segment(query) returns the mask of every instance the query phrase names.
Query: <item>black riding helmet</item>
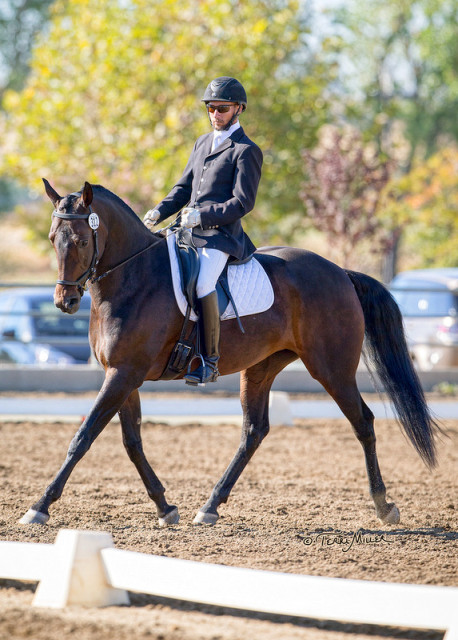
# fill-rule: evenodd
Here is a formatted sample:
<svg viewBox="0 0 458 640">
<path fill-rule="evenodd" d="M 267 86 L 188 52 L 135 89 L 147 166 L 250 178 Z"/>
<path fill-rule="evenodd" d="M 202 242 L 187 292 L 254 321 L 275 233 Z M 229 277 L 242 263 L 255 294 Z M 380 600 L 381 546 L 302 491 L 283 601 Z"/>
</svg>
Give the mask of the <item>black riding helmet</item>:
<svg viewBox="0 0 458 640">
<path fill-rule="evenodd" d="M 224 76 L 215 79 L 208 85 L 201 101 L 205 102 L 206 105 L 213 100 L 237 103 L 242 106 L 242 112 L 246 109 L 247 103 L 247 96 L 244 88 L 240 82 L 234 78 L 230 77 Z M 234 112 L 234 115 L 223 129 L 228 130 L 236 120 L 239 114 Z M 211 123 L 210 115 L 209 117 L 210 123 Z"/>
<path fill-rule="evenodd" d="M 247 105 L 247 96 L 244 88 L 240 82 L 234 78 L 225 76 L 214 79 L 208 86 L 201 101 L 207 103 L 213 100 L 232 102 L 240 103 L 245 111 Z"/>
</svg>

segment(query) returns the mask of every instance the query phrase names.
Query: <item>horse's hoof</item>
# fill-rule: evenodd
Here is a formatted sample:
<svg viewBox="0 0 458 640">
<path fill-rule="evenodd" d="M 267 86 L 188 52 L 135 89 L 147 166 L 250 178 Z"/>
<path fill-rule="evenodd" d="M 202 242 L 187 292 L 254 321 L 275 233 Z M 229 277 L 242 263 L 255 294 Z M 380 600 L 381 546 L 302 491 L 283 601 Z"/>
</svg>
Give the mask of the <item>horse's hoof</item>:
<svg viewBox="0 0 458 640">
<path fill-rule="evenodd" d="M 27 512 L 19 521 L 20 524 L 46 524 L 49 519 L 49 514 L 45 514 L 37 511 L 33 509 L 29 509 Z"/>
<path fill-rule="evenodd" d="M 193 521 L 193 524 L 203 524 L 211 526 L 215 525 L 219 517 L 218 514 L 211 513 L 207 513 L 202 511 L 199 511 Z"/>
<path fill-rule="evenodd" d="M 391 507 L 383 516 L 379 514 L 379 519 L 386 524 L 398 524 L 400 521 L 400 513 L 398 509 L 394 503 L 386 506 Z"/>
<path fill-rule="evenodd" d="M 169 512 L 163 517 L 159 517 L 158 521 L 160 527 L 165 527 L 176 524 L 178 523 L 180 518 L 179 513 L 177 508 L 175 507 L 174 509 Z"/>
</svg>

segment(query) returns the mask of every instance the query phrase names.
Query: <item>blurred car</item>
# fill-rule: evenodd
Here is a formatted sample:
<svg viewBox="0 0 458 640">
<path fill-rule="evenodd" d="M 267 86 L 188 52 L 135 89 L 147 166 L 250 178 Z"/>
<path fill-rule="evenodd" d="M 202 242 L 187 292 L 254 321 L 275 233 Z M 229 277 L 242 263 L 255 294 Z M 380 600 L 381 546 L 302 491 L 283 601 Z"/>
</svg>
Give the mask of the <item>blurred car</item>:
<svg viewBox="0 0 458 640">
<path fill-rule="evenodd" d="M 0 363 L 14 362 L 24 364 L 77 364 L 90 362 L 91 352 L 88 336 L 90 309 L 91 300 L 89 294 L 85 293 L 78 311 L 72 315 L 65 314 L 55 307 L 53 299 L 54 287 L 38 287 L 34 288 L 16 288 L 0 293 Z"/>
<path fill-rule="evenodd" d="M 27 344 L 15 341 L 2 341 L 0 344 L 0 364 L 45 364 L 60 365 L 79 364 L 74 358 L 65 353 L 45 344 Z"/>
<path fill-rule="evenodd" d="M 424 371 L 454 367 L 458 367 L 458 268 L 426 269 L 401 272 L 390 282 L 389 289 L 396 300 L 403 315 L 409 349 L 412 358 L 418 370 Z"/>
</svg>

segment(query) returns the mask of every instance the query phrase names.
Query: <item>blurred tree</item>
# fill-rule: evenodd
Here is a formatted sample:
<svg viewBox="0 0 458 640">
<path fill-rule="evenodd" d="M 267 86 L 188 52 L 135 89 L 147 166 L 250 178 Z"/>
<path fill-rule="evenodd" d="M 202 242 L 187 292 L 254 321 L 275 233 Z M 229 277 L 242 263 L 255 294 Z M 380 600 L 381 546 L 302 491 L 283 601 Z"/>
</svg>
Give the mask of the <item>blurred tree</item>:
<svg viewBox="0 0 458 640">
<path fill-rule="evenodd" d="M 390 174 L 390 164 L 386 161 L 381 161 L 373 145 L 365 145 L 359 132 L 351 127 L 343 131 L 329 125 L 321 129 L 319 143 L 313 151 L 304 151 L 303 155 L 307 170 L 308 179 L 301 194 L 313 225 L 317 230 L 325 234 L 335 261 L 346 268 L 355 267 L 355 260 L 359 262 L 358 247 L 370 241 L 371 252 L 384 253 L 389 245 L 389 235 L 377 214 L 382 194 L 388 182 Z"/>
<path fill-rule="evenodd" d="M 297 0 L 254 0 L 248 3 L 208 0 L 141 0 L 101 4 L 98 0 L 56 0 L 48 32 L 37 44 L 25 90 L 5 94 L 6 115 L 1 146 L 0 170 L 41 192 L 40 176 L 48 177 L 60 192 L 77 189 L 85 179 L 103 184 L 125 199 L 141 214 L 163 197 L 180 176 L 196 137 L 210 129 L 206 114 L 199 101 L 208 82 L 218 75 L 238 76 L 248 91 L 248 110 L 241 123 L 264 151 L 265 160 L 257 210 L 247 221 L 256 242 L 264 237 L 265 229 L 302 205 L 298 196 L 302 173 L 301 147 L 313 145 L 317 128 L 328 118 L 324 92 L 334 68 L 322 65 L 308 52 L 302 36 L 307 32 L 307 17 L 299 13 Z"/>
<path fill-rule="evenodd" d="M 22 88 L 29 69 L 30 56 L 34 39 L 46 23 L 49 16 L 49 6 L 53 0 L 0 0 L 0 103 L 4 90 L 9 89 L 18 90 Z"/>
<path fill-rule="evenodd" d="M 43 27 L 48 19 L 48 11 L 51 0 L 0 0 L 0 110 L 4 91 L 8 89 L 18 90 L 22 88 L 29 69 L 29 64 L 33 40 Z M 21 193 L 12 181 L 0 178 L 0 213 L 10 209 Z"/>
<path fill-rule="evenodd" d="M 342 30 L 340 37 L 334 38 L 334 52 L 340 59 L 340 90 L 347 95 L 344 101 L 346 117 L 357 119 L 358 123 L 372 138 L 376 138 L 384 152 L 400 153 L 407 171 L 414 156 L 427 157 L 443 146 L 445 140 L 458 140 L 458 44 L 457 32 L 458 20 L 458 0 L 371 0 L 362 4 L 354 0 L 348 0 L 337 16 Z M 398 143 L 401 133 L 409 143 L 409 149 L 400 141 L 400 149 Z M 404 128 L 399 128 L 399 121 L 404 122 Z"/>
<path fill-rule="evenodd" d="M 338 27 L 329 49 L 333 53 L 330 59 L 338 61 L 340 73 L 337 91 L 340 98 L 336 113 L 358 126 L 364 133 L 366 139 L 376 141 L 382 154 L 395 160 L 399 173 L 408 173 L 413 164 L 419 164 L 446 145 L 458 139 L 458 40 L 457 36 L 458 0 L 371 0 L 363 4 L 355 0 L 347 0 L 335 19 Z M 390 280 L 397 268 L 398 244 L 402 228 L 393 229 L 392 251 L 387 254 L 383 278 Z M 399 200 L 397 205 L 391 203 L 392 220 L 400 218 L 404 203 Z"/>
<path fill-rule="evenodd" d="M 458 267 L 458 148 L 454 146 L 441 150 L 423 162 L 418 162 L 408 174 L 393 182 L 390 187 L 385 204 L 385 216 L 396 220 L 399 225 L 405 227 L 403 242 L 408 248 L 408 268 L 427 267 L 439 267 L 443 266 Z"/>
</svg>

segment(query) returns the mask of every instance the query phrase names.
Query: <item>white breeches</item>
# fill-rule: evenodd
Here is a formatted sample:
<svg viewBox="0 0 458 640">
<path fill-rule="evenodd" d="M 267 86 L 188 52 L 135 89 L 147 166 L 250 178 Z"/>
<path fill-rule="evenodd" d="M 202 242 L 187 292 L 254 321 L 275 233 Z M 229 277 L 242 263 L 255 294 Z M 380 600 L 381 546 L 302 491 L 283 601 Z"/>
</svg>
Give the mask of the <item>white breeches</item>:
<svg viewBox="0 0 458 640">
<path fill-rule="evenodd" d="M 205 248 L 198 248 L 200 263 L 200 268 L 196 288 L 197 297 L 202 298 L 215 290 L 217 281 L 227 262 L 230 255 L 219 250 L 203 247 Z"/>
</svg>

